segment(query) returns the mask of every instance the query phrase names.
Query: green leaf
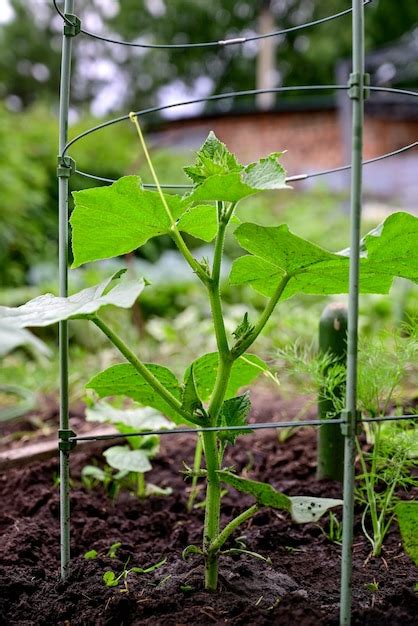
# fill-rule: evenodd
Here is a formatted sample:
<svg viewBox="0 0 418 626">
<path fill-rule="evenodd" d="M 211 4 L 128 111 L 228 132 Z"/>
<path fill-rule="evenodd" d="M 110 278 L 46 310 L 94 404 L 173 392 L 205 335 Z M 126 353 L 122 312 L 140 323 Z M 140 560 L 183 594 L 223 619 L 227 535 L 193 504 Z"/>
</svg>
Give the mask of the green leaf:
<svg viewBox="0 0 418 626">
<path fill-rule="evenodd" d="M 270 484 L 243 478 L 224 470 L 218 471 L 218 473 L 221 480 L 235 488 L 237 490 L 253 496 L 260 505 L 277 509 L 282 510 L 290 511 L 291 504 L 291 500 L 289 497 L 273 488 Z"/>
<path fill-rule="evenodd" d="M 144 473 L 150 471 L 152 467 L 149 461 L 147 453 L 143 450 L 133 450 L 127 445 L 125 446 L 115 446 L 108 449 L 103 453 L 108 464 L 115 469 L 123 471 Z"/>
<path fill-rule="evenodd" d="M 122 543 L 120 542 L 116 542 L 110 545 L 108 552 L 108 556 L 113 559 L 114 558 L 116 558 L 118 550 L 122 545 Z"/>
<path fill-rule="evenodd" d="M 126 175 L 109 186 L 82 190 L 73 193 L 75 207 L 71 216 L 72 235 L 74 262 L 72 267 L 77 267 L 85 263 L 126 254 L 140 247 L 153 237 L 168 233 L 171 226 L 169 217 L 158 192 L 143 190 L 139 177 Z M 188 204 L 183 199 L 176 195 L 164 194 L 165 199 L 174 219 L 178 219 Z"/>
<path fill-rule="evenodd" d="M 319 498 L 307 496 L 294 496 L 290 497 L 274 489 L 270 484 L 242 478 L 227 471 L 222 470 L 218 472 L 220 479 L 233 487 L 239 491 L 253 496 L 260 505 L 281 510 L 286 510 L 290 512 L 293 520 L 298 523 L 305 523 L 318 521 L 323 514 L 331 508 L 342 505 L 343 501 L 339 499 Z"/>
<path fill-rule="evenodd" d="M 224 426 L 244 426 L 247 422 L 247 417 L 251 409 L 251 404 L 249 394 L 247 393 L 224 401 L 220 412 L 219 425 Z M 239 435 L 251 434 L 252 430 L 235 430 L 233 431 L 220 431 L 218 435 L 220 440 L 226 443 L 234 444 Z"/>
<path fill-rule="evenodd" d="M 402 541 L 403 548 L 417 566 L 418 566 L 418 501 L 402 501 L 397 503 L 395 510 L 399 525 Z"/>
<path fill-rule="evenodd" d="M 162 497 L 171 495 L 173 493 L 173 489 L 170 487 L 161 487 L 151 483 L 147 482 L 145 489 L 146 491 L 146 497 L 153 497 L 155 496 Z"/>
<path fill-rule="evenodd" d="M 120 270 L 110 278 L 95 286 L 87 288 L 67 298 L 59 297 L 48 294 L 33 299 L 21 306 L 13 308 L 0 306 L 0 321 L 15 328 L 36 327 L 44 327 L 63 320 L 83 318 L 96 312 L 102 307 L 108 305 L 113 305 L 123 308 L 130 308 L 134 303 L 144 288 L 145 284 L 143 279 L 133 280 L 123 276 L 127 270 Z M 106 291 L 113 282 L 116 283 L 110 290 Z"/>
<path fill-rule="evenodd" d="M 195 184 L 199 184 L 209 177 L 218 174 L 225 174 L 234 171 L 239 171 L 244 168 L 236 159 L 236 158 L 216 136 L 212 130 L 196 155 L 196 160 L 195 165 L 184 168 L 185 173 L 190 177 Z"/>
<path fill-rule="evenodd" d="M 101 401 L 86 409 L 86 421 L 93 422 L 108 423 L 118 425 L 122 424 L 136 432 L 143 430 L 158 430 L 171 429 L 175 426 L 171 421 L 167 420 L 160 412 L 150 407 L 143 407 L 128 409 L 117 409 L 105 401 Z"/>
<path fill-rule="evenodd" d="M 103 578 L 103 581 L 107 587 L 114 587 L 118 585 L 119 581 L 113 571 L 106 571 L 103 575 L 102 580 Z"/>
<path fill-rule="evenodd" d="M 96 558 L 98 555 L 98 551 L 93 549 L 84 553 L 84 559 L 88 560 L 92 560 Z"/>
<path fill-rule="evenodd" d="M 50 357 L 52 353 L 48 346 L 42 341 L 30 332 L 23 328 L 17 328 L 14 326 L 0 321 L 0 357 L 4 356 L 16 348 L 23 345 L 30 346 L 35 355 L 40 355 Z"/>
<path fill-rule="evenodd" d="M 213 240 L 216 235 L 218 227 L 217 211 L 215 205 L 198 205 L 189 209 L 182 214 L 177 223 L 178 229 L 204 241 L 209 242 Z"/>
<path fill-rule="evenodd" d="M 297 523 L 309 523 L 318 521 L 322 515 L 332 508 L 343 505 L 343 500 L 339 499 L 324 498 L 320 498 L 308 496 L 290 496 L 291 506 L 290 511 L 293 520 Z"/>
<path fill-rule="evenodd" d="M 271 190 L 289 188 L 286 184 L 286 172 L 282 165 L 277 160 L 284 154 L 280 152 L 275 152 L 268 156 L 248 165 L 244 170 L 242 177 L 243 183 L 255 190 Z"/>
<path fill-rule="evenodd" d="M 221 172 L 214 174 L 203 179 L 186 199 L 192 202 L 221 201 L 235 202 L 264 190 L 282 189 L 289 188 L 286 184 L 286 173 L 284 169 L 278 162 L 278 156 L 282 153 L 273 153 L 273 154 L 257 162 L 237 170 Z"/>
<path fill-rule="evenodd" d="M 287 275 L 289 280 L 281 298 L 286 299 L 299 292 L 311 294 L 331 294 L 348 292 L 348 275 L 349 261 L 346 250 L 336 254 L 327 251 L 291 233 L 286 225 L 275 227 L 264 227 L 254 224 L 246 223 L 236 228 L 235 235 L 241 246 L 255 256 L 243 256 L 234 262 L 229 281 L 234 284 L 250 284 L 254 289 L 267 296 L 272 296 L 280 280 Z M 402 276 L 416 281 L 418 276 L 418 256 L 417 247 L 414 243 L 418 235 L 418 219 L 406 213 L 397 213 L 390 216 L 381 227 L 364 238 L 363 245 L 363 255 L 360 261 L 360 291 L 370 293 L 388 293 L 394 276 Z"/>
<path fill-rule="evenodd" d="M 248 318 L 248 311 L 244 315 L 243 319 L 232 334 L 237 341 L 241 340 L 253 331 L 254 326 L 249 323 Z"/>
<path fill-rule="evenodd" d="M 182 396 L 182 406 L 185 410 L 193 415 L 196 414 L 200 417 L 196 421 L 197 424 L 202 423 L 202 419 L 206 414 L 201 400 L 197 392 L 193 373 L 194 369 L 193 364 L 190 369 L 189 374 L 186 379 L 184 385 Z"/>
<path fill-rule="evenodd" d="M 232 367 L 231 374 L 225 397 L 227 399 L 233 397 L 241 387 L 249 385 L 254 380 L 262 373 L 269 369 L 265 362 L 255 355 L 246 354 L 235 361 Z M 194 379 L 198 395 L 203 402 L 208 401 L 215 386 L 218 365 L 219 361 L 219 354 L 216 352 L 204 355 L 193 362 L 192 367 L 193 367 Z M 185 381 L 190 375 L 190 366 L 185 373 Z"/>
<path fill-rule="evenodd" d="M 119 364 L 113 366 L 98 374 L 90 380 L 86 387 L 92 389 L 102 398 L 108 396 L 127 396 L 144 405 L 158 410 L 164 415 L 169 417 L 176 423 L 184 423 L 184 419 L 169 405 L 163 400 L 160 396 L 138 372 L 131 364 Z M 159 382 L 179 400 L 181 395 L 181 388 L 175 376 L 168 368 L 155 364 L 146 364 L 147 369 L 159 380 Z"/>
<path fill-rule="evenodd" d="M 85 477 L 92 478 L 100 482 L 102 482 L 105 480 L 106 476 L 105 472 L 101 469 L 95 466 L 91 465 L 88 465 L 84 466 L 81 472 L 81 478 Z"/>
</svg>

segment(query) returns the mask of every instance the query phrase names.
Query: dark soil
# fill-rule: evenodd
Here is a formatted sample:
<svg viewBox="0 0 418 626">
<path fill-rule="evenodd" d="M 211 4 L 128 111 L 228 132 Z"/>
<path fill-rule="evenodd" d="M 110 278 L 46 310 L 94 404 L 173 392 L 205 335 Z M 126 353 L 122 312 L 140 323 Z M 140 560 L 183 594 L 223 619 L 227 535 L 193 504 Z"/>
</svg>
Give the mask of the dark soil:
<svg viewBox="0 0 418 626">
<path fill-rule="evenodd" d="M 59 582 L 59 494 L 53 479 L 58 470 L 57 460 L 34 464 L 26 469 L 5 471 L 0 480 L 0 527 L 3 537 L 0 547 L 1 578 L 0 625 L 113 625 L 276 624 L 301 626 L 338 623 L 341 547 L 329 541 L 321 530 L 327 527 L 327 517 L 319 524 L 297 525 L 281 512 L 263 509 L 241 529 L 247 549 L 270 559 L 271 563 L 244 555 L 223 558 L 220 570 L 220 592 L 214 595 L 202 589 L 202 565 L 197 555 L 183 561 L 181 554 L 186 545 L 200 543 L 204 512 L 198 508 L 189 515 L 186 510 L 188 487 L 180 473 L 182 462 L 192 463 L 194 436 L 163 437 L 161 453 L 147 479 L 156 485 L 173 487 L 173 496 L 154 497 L 142 502 L 125 491 L 113 503 L 100 488 L 88 491 L 80 483 L 80 468 L 94 456 L 75 451 L 71 457 L 73 488 L 71 494 L 72 559 L 70 576 L 66 584 Z M 418 572 L 402 550 L 398 530 L 394 524 L 387 538 L 382 558 L 369 559 L 369 545 L 362 534 L 359 516 L 355 526 L 353 593 L 353 623 L 372 625 L 417 624 L 418 597 L 414 590 Z M 341 485 L 329 481 L 317 482 L 315 478 L 315 430 L 305 427 L 283 444 L 279 444 L 275 431 L 260 431 L 253 435 L 239 438 L 237 444 L 224 461 L 250 477 L 265 480 L 289 494 L 341 497 Z M 126 587 L 106 588 L 102 581 L 103 572 L 110 568 L 119 573 L 129 557 L 129 566 L 148 566 L 166 557 L 166 563 L 152 574 L 129 574 Z M 265 420 L 285 417 L 281 400 L 258 393 L 253 420 Z M 253 501 L 231 489 L 223 499 L 223 524 Z M 113 542 L 122 543 L 115 559 L 105 555 Z M 86 560 L 82 555 L 93 548 L 100 553 L 95 560 Z M 369 583 L 378 583 L 377 593 L 370 591 Z"/>
</svg>

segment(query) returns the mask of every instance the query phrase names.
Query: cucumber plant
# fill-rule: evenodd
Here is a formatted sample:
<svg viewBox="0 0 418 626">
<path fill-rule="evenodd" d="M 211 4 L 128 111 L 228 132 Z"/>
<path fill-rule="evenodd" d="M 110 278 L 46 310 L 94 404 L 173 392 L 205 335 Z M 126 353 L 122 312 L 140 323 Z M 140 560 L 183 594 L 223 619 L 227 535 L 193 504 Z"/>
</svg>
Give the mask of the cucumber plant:
<svg viewBox="0 0 418 626">
<path fill-rule="evenodd" d="M 239 389 L 250 384 L 261 373 L 268 370 L 266 362 L 248 351 L 265 327 L 278 303 L 298 293 L 327 295 L 348 292 L 348 251 L 332 253 L 293 234 L 286 225 L 267 227 L 253 223 L 240 223 L 238 209 L 241 200 L 266 190 L 287 189 L 286 173 L 280 162 L 281 153 L 276 153 L 244 167 L 212 132 L 198 152 L 195 163 L 184 169 L 194 185 L 191 192 L 183 196 L 163 193 L 147 150 L 137 119 L 131 114 L 156 184 L 157 191 L 146 191 L 137 176 L 124 177 L 107 187 L 88 189 L 74 193 L 75 207 L 71 217 L 74 266 L 130 253 L 155 236 L 169 235 L 206 291 L 212 314 L 217 351 L 201 356 L 190 364 L 181 383 L 171 370 L 160 365 L 144 363 L 99 315 L 99 308 L 109 304 L 130 308 L 147 284 L 144 279 L 131 280 L 119 272 L 108 281 L 65 299 L 46 295 L 15 309 L 0 307 L 0 317 L 19 327 L 47 325 L 64 319 L 83 318 L 91 321 L 105 334 L 127 361 L 110 367 L 92 378 L 87 386 L 100 397 L 125 396 L 157 410 L 175 422 L 215 428 L 201 432 L 206 469 L 195 472 L 206 481 L 205 517 L 202 546 L 188 546 L 184 554 L 199 554 L 204 558 L 206 590 L 216 590 L 218 582 L 218 561 L 225 543 L 236 529 L 263 507 L 272 507 L 289 513 L 299 523 L 315 521 L 326 511 L 341 504 L 341 500 L 285 495 L 268 484 L 241 477 L 222 465 L 226 446 L 235 444 L 237 436 L 250 432 L 247 421 L 251 405 L 248 394 L 238 394 Z M 407 212 L 392 215 L 362 241 L 361 292 L 388 293 L 394 276 L 417 280 L 416 245 L 418 220 Z M 258 319 L 253 320 L 246 314 L 230 337 L 227 332 L 223 313 L 220 278 L 226 231 L 233 228 L 236 241 L 246 253 L 234 261 L 229 278 L 231 285 L 249 285 L 268 299 Z M 220 529 L 221 489 L 223 483 L 253 497 L 255 503 Z M 213 262 L 196 259 L 186 243 L 183 233 L 214 243 Z"/>
</svg>

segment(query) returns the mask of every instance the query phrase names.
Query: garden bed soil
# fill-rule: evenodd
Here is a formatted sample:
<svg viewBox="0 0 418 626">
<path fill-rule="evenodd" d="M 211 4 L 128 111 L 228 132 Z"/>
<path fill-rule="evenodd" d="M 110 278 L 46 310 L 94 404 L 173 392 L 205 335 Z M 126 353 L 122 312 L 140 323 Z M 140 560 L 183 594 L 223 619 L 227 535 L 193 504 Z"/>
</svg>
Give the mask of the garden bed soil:
<svg viewBox="0 0 418 626">
<path fill-rule="evenodd" d="M 220 591 L 216 594 L 205 592 L 202 587 L 202 566 L 197 555 L 183 561 L 181 554 L 186 545 L 200 543 L 204 511 L 198 508 L 188 515 L 186 509 L 188 486 L 180 472 L 183 461 L 192 464 L 194 436 L 176 435 L 162 437 L 161 453 L 147 479 L 160 486 L 172 486 L 173 495 L 140 501 L 128 493 L 121 493 L 114 503 L 99 489 L 87 490 L 80 484 L 80 470 L 94 455 L 100 463 L 100 452 L 92 446 L 91 451 L 74 451 L 71 456 L 71 517 L 72 557 L 70 575 L 66 584 L 59 581 L 59 494 L 54 478 L 58 471 L 57 459 L 3 472 L 0 481 L 0 527 L 3 537 L 0 547 L 1 580 L 0 621 L 2 625 L 42 626 L 139 625 L 251 624 L 314 625 L 338 623 L 341 547 L 329 541 L 323 533 L 328 518 L 318 524 L 296 525 L 282 512 L 263 509 L 241 528 L 247 549 L 268 558 L 269 562 L 244 555 L 223 558 L 220 570 Z M 353 586 L 353 624 L 374 625 L 417 624 L 418 597 L 414 590 L 418 572 L 403 550 L 395 523 L 389 532 L 382 558 L 369 558 L 369 545 L 362 534 L 360 520 L 357 514 L 355 528 Z M 236 447 L 227 454 L 225 462 L 250 477 L 269 482 L 290 495 L 342 497 L 339 483 L 315 480 L 315 429 L 304 428 L 280 445 L 275 431 L 261 431 L 239 439 Z M 167 558 L 165 564 L 151 574 L 130 574 L 127 589 L 105 587 L 101 579 L 106 568 L 120 573 L 129 557 L 129 566 L 147 566 Z M 289 406 L 285 416 L 280 398 L 257 392 L 253 420 L 264 421 L 289 417 Z M 253 501 L 232 489 L 223 499 L 222 525 Z M 122 542 L 115 559 L 105 555 L 113 542 Z M 86 560 L 83 555 L 93 548 L 100 553 L 95 560 Z M 377 583 L 377 591 L 371 591 L 370 585 Z"/>
</svg>

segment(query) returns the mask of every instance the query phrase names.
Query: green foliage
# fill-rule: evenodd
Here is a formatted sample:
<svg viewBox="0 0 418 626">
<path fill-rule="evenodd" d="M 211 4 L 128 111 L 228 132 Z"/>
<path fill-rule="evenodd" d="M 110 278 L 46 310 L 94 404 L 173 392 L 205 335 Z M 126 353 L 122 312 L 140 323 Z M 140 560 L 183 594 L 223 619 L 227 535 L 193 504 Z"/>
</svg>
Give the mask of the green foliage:
<svg viewBox="0 0 418 626">
<path fill-rule="evenodd" d="M 247 354 L 235 361 L 232 367 L 230 376 L 225 393 L 225 398 L 233 398 L 240 388 L 248 385 L 256 379 L 259 375 L 268 370 L 268 367 L 264 361 L 255 355 Z M 219 363 L 219 353 L 210 353 L 198 358 L 192 365 L 195 384 L 199 396 L 202 401 L 207 401 L 213 392 L 216 381 L 216 374 Z M 189 374 L 189 367 L 184 375 L 187 380 Z"/>
<path fill-rule="evenodd" d="M 418 502 L 414 501 L 403 501 L 396 503 L 395 512 L 398 522 L 401 534 L 403 546 L 405 551 L 410 557 L 417 567 L 418 565 Z"/>
<path fill-rule="evenodd" d="M 100 402 L 86 410 L 86 421 L 96 421 L 113 424 L 121 434 L 127 435 L 127 445 L 116 445 L 106 450 L 103 454 L 110 468 L 119 472 L 110 475 L 111 484 L 118 483 L 115 496 L 122 487 L 132 488 L 138 497 L 143 498 L 149 495 L 167 495 L 172 492 L 170 488 L 164 489 L 145 482 L 144 474 L 152 469 L 150 460 L 156 456 L 159 450 L 160 438 L 155 435 L 145 435 L 131 436 L 146 430 L 163 430 L 173 428 L 174 424 L 159 413 L 146 407 L 126 409 L 115 408 L 106 402 Z M 107 472 L 91 466 L 87 466 L 87 476 L 95 477 L 106 486 Z M 83 468 L 84 476 L 86 476 L 86 468 Z"/>
<path fill-rule="evenodd" d="M 248 393 L 238 396 L 237 396 L 224 401 L 219 415 L 218 426 L 245 426 L 248 415 L 251 409 L 251 401 Z M 237 430 L 231 431 L 220 431 L 218 436 L 221 442 L 234 445 L 237 437 L 240 435 L 248 434 L 252 432 L 250 429 L 242 430 Z"/>
<path fill-rule="evenodd" d="M 0 306 L 0 320 L 2 324 L 8 324 L 13 328 L 20 329 L 33 326 L 41 327 L 50 325 L 63 320 L 87 318 L 98 311 L 102 306 L 113 305 L 123 308 L 131 308 L 145 286 L 144 279 L 129 279 L 125 274 L 126 270 L 120 270 L 110 278 L 95 286 L 87 288 L 74 295 L 67 298 L 57 297 L 50 294 L 40 296 L 17 308 Z"/>
<path fill-rule="evenodd" d="M 285 187 L 286 174 L 278 161 L 278 152 L 247 167 L 240 166 L 212 133 L 200 152 L 190 174 L 197 180 L 191 193 L 184 197 L 166 196 L 161 192 L 145 192 L 132 177 L 123 178 L 109 188 L 77 193 L 72 221 L 75 264 L 127 252 L 145 243 L 148 239 L 168 232 L 189 266 L 206 289 L 213 320 L 217 351 L 205 354 L 192 362 L 186 370 L 182 385 L 171 370 L 160 365 L 143 363 L 96 312 L 104 303 L 117 303 L 115 296 L 118 285 L 103 296 L 108 283 L 103 283 L 91 293 L 82 292 L 63 301 L 52 298 L 14 310 L 7 308 L 0 309 L 4 316 L 18 320 L 21 326 L 51 323 L 76 316 L 86 316 L 106 335 L 129 363 L 112 366 L 94 377 L 87 385 L 100 396 L 127 396 L 170 417 L 177 422 L 200 423 L 205 426 L 238 425 L 238 432 L 221 436 L 211 429 L 202 432 L 206 469 L 201 473 L 199 454 L 192 473 L 206 478 L 205 521 L 202 550 L 205 562 L 205 587 L 210 590 L 217 589 L 218 563 L 221 547 L 234 530 L 257 512 L 260 505 L 288 511 L 297 523 L 315 522 L 329 509 L 342 504 L 341 500 L 303 496 L 286 496 L 269 485 L 238 476 L 223 468 L 223 456 L 226 442 L 232 443 L 239 432 L 243 432 L 250 406 L 247 395 L 237 396 L 238 391 L 268 369 L 260 357 L 246 353 L 264 329 L 279 300 L 299 292 L 322 293 L 346 292 L 348 287 L 348 259 L 345 252 L 334 254 L 292 234 L 286 226 L 270 228 L 249 224 L 239 225 L 236 236 L 240 244 L 253 255 L 237 261 L 232 272 L 235 283 L 244 284 L 249 282 L 271 298 L 253 325 L 246 316 L 234 331 L 236 343 L 230 348 L 231 338 L 225 324 L 220 287 L 221 268 L 226 230 L 232 221 L 237 201 L 258 191 Z M 417 231 L 418 220 L 412 216 L 401 213 L 390 216 L 382 227 L 364 239 L 363 290 L 387 290 L 395 274 L 417 279 L 418 262 L 412 240 Z M 106 453 L 108 461 L 124 475 L 136 474 L 138 481 L 137 493 L 142 497 L 147 494 L 144 477 L 157 444 L 154 438 L 135 438 L 126 446 L 117 446 Z M 213 261 L 199 262 L 193 255 L 182 235 L 181 217 L 185 211 L 198 211 L 199 220 L 207 216 L 208 224 L 199 224 L 200 233 L 213 232 L 213 213 L 193 205 L 202 201 L 216 201 L 217 227 Z M 253 496 L 257 502 L 220 530 L 221 481 Z M 122 307 L 132 304 L 145 285 L 144 280 L 120 287 L 119 300 Z M 129 574 L 108 572 L 104 583 L 114 587 Z M 132 433 L 132 414 L 128 424 L 123 424 L 122 413 L 115 423 L 123 434 Z M 155 183 L 159 186 L 148 152 L 144 150 Z M 143 142 L 141 130 L 135 118 L 138 134 Z M 188 214 L 185 225 L 193 225 Z"/>
<path fill-rule="evenodd" d="M 151 573 L 163 566 L 168 559 L 164 559 L 146 568 L 135 566 L 128 569 L 129 558 L 124 565 L 122 572 L 116 573 L 112 570 L 108 570 L 103 574 L 102 579 L 106 587 L 116 587 L 123 583 L 124 588 L 120 591 L 128 592 L 129 590 L 128 583 L 129 577 L 132 573 L 139 574 L 144 574 Z"/>
<path fill-rule="evenodd" d="M 263 295 L 272 296 L 279 280 L 285 277 L 290 278 L 283 294 L 283 299 L 288 298 L 296 293 L 321 294 L 346 293 L 348 289 L 348 264 L 347 251 L 332 254 L 292 234 L 286 225 L 275 227 L 264 227 L 249 223 L 240 225 L 235 232 L 235 236 L 242 247 L 253 255 L 240 258 L 234 262 L 230 279 L 233 284 L 249 284 Z M 387 293 L 395 276 L 402 276 L 414 281 L 418 281 L 418 257 L 416 245 L 418 234 L 418 220 L 412 215 L 405 213 L 396 213 L 387 218 L 384 223 L 364 238 L 362 258 L 360 264 L 360 291 L 370 293 Z"/>
<path fill-rule="evenodd" d="M 361 468 L 361 474 L 357 476 L 357 486 L 356 495 L 357 499 L 364 507 L 362 522 L 364 534 L 371 544 L 373 556 L 379 556 L 382 549 L 383 543 L 392 521 L 397 501 L 396 493 L 400 489 L 408 490 L 418 487 L 418 481 L 415 475 L 415 470 L 418 466 L 418 461 L 413 457 L 413 453 L 417 448 L 417 434 L 414 424 L 397 423 L 388 423 L 384 429 L 378 423 L 373 425 L 373 446 L 370 453 L 365 452 L 357 440 L 357 447 Z"/>
<path fill-rule="evenodd" d="M 149 383 L 131 364 L 118 364 L 111 367 L 93 377 L 86 385 L 87 389 L 92 389 L 97 393 L 100 398 L 119 395 L 129 397 L 143 405 L 156 409 L 169 417 L 176 422 L 180 421 L 179 413 L 170 406 Z M 175 376 L 168 368 L 155 364 L 145 364 L 146 367 L 166 390 L 167 389 L 175 398 L 180 399 L 181 395 L 181 387 Z"/>
</svg>

